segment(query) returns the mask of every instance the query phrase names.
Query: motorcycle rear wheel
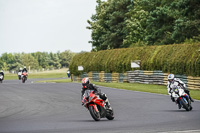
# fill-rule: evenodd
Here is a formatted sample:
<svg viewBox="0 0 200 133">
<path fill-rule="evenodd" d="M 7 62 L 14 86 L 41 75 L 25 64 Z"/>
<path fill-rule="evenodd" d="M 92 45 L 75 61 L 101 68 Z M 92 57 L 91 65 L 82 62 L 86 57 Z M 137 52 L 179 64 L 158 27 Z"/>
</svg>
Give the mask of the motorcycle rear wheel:
<svg viewBox="0 0 200 133">
<path fill-rule="evenodd" d="M 100 113 L 95 110 L 93 106 L 89 106 L 89 110 L 92 117 L 95 121 L 99 121 L 100 119 Z"/>
</svg>

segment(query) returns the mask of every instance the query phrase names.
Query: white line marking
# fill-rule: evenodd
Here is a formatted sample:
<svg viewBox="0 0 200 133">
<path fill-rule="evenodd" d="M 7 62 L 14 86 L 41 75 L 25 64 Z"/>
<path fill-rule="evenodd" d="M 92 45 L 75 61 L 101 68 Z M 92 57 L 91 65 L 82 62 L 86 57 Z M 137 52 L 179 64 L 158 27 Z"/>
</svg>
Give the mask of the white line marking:
<svg viewBox="0 0 200 133">
<path fill-rule="evenodd" d="M 200 133 L 200 130 L 186 130 L 184 131 L 176 131 L 162 132 L 158 132 L 161 133 Z"/>
</svg>

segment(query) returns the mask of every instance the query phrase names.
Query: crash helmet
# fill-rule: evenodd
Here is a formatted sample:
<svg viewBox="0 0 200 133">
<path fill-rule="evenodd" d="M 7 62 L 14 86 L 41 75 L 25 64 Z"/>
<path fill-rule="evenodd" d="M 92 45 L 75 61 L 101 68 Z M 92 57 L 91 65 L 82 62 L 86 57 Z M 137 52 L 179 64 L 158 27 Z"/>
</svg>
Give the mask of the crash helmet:
<svg viewBox="0 0 200 133">
<path fill-rule="evenodd" d="M 22 70 L 22 68 L 19 69 Z"/>
<path fill-rule="evenodd" d="M 26 68 L 26 66 L 23 67 Z"/>
<path fill-rule="evenodd" d="M 3 70 L 0 71 L 3 72 Z"/>
<path fill-rule="evenodd" d="M 87 88 L 90 83 L 90 81 L 88 77 L 86 77 L 82 79 L 82 84 L 83 88 Z"/>
<path fill-rule="evenodd" d="M 174 80 L 174 76 L 175 78 L 174 74 L 169 74 L 168 76 L 168 80 L 171 84 Z"/>
</svg>

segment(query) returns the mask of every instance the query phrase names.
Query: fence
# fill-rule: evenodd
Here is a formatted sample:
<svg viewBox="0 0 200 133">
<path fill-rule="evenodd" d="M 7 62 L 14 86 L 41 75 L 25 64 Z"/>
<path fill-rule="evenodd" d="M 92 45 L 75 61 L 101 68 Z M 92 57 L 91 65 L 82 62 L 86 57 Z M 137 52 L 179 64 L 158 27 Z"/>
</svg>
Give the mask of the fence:
<svg viewBox="0 0 200 133">
<path fill-rule="evenodd" d="M 122 82 L 137 83 L 148 84 L 167 85 L 168 80 L 167 78 L 169 74 L 168 73 L 164 73 L 161 71 L 150 71 L 137 70 L 133 71 L 129 71 L 126 73 L 105 73 L 104 71 L 98 72 L 93 72 L 85 73 L 79 76 L 76 76 L 72 75 L 72 80 L 75 81 L 81 81 L 83 77 L 88 77 L 91 79 L 89 80 L 100 82 Z M 190 89 L 200 90 L 200 77 L 194 77 L 183 75 L 175 75 L 175 78 L 178 78 L 182 80 L 187 86 Z"/>
</svg>

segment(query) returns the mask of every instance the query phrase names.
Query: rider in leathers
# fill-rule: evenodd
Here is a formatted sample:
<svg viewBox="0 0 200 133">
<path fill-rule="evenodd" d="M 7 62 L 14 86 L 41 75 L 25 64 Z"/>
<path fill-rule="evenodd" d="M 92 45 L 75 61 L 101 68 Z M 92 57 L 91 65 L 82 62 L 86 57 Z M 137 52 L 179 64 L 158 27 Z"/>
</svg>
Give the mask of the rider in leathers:
<svg viewBox="0 0 200 133">
<path fill-rule="evenodd" d="M 4 73 L 2 69 L 0 73 L 3 77 L 2 81 L 3 79 L 4 81 Z"/>
<path fill-rule="evenodd" d="M 169 74 L 168 77 L 168 84 L 167 85 L 168 93 L 171 97 L 172 102 L 175 102 L 175 99 L 173 98 L 171 93 L 173 85 L 181 86 L 181 87 L 185 92 L 186 93 L 188 94 L 191 101 L 194 102 L 189 93 L 189 91 L 186 87 L 185 83 L 183 82 L 178 78 L 174 78 L 174 74 Z"/>
<path fill-rule="evenodd" d="M 106 108 L 111 109 L 110 104 L 107 97 L 105 93 L 101 93 L 101 91 L 102 90 L 98 89 L 98 87 L 93 84 L 91 84 L 89 78 L 87 77 L 85 78 L 83 78 L 82 81 L 82 87 L 83 85 L 81 92 L 81 101 L 83 98 L 83 96 L 85 92 L 85 90 L 94 90 L 94 93 L 98 94 L 100 97 L 100 98 L 104 100 L 106 105 Z"/>
<path fill-rule="evenodd" d="M 24 66 L 24 70 L 23 68 L 22 73 L 25 72 L 27 73 L 28 72 L 26 68 L 26 66 Z"/>
</svg>

